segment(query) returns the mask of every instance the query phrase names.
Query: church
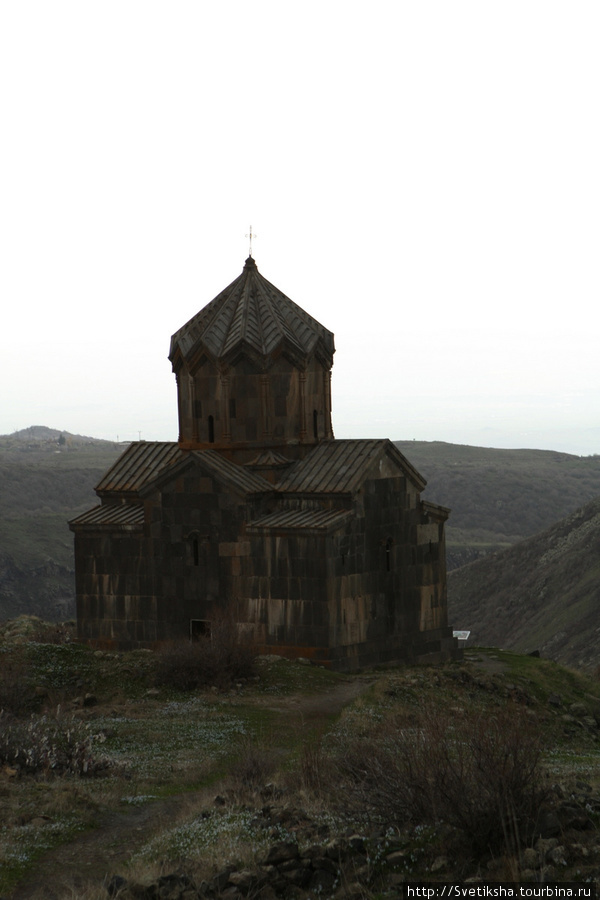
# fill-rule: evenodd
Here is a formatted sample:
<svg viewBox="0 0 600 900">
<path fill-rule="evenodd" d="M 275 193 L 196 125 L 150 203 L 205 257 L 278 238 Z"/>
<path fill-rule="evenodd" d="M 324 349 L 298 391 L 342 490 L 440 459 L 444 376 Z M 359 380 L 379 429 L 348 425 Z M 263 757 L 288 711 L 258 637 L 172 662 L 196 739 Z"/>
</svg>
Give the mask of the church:
<svg viewBox="0 0 600 900">
<path fill-rule="evenodd" d="M 260 652 L 301 658 L 342 671 L 391 662 L 438 661 L 456 654 L 456 642 L 448 625 L 444 526 L 450 510 L 420 498 L 426 481 L 388 439 L 335 440 L 332 427 L 331 382 L 335 336 L 261 275 L 251 254 L 239 276 L 172 336 L 169 355 L 176 378 L 179 425 L 179 441 L 132 443 L 96 485 L 99 504 L 69 523 L 75 537 L 76 594 L 78 638 L 105 649 L 152 648 L 169 641 L 197 639 L 211 634 L 211 623 L 225 615 L 233 619 L 242 638 L 251 641 Z"/>
</svg>

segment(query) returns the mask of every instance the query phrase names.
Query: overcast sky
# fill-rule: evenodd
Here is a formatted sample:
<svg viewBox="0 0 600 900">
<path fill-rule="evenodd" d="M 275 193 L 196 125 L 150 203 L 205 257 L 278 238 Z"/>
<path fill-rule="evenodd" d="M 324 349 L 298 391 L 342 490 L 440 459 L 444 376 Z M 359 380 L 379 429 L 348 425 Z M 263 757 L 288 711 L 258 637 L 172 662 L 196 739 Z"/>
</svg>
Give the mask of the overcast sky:
<svg viewBox="0 0 600 900">
<path fill-rule="evenodd" d="M 337 351 L 333 371 L 333 421 L 336 437 L 381 437 L 600 453 L 599 273 L 600 219 L 600 4 L 595 0 L 439 0 L 304 1 L 102 0 L 6 0 L 0 3 L 0 337 L 0 434 L 37 424 L 110 439 L 177 440 L 176 386 L 167 356 L 171 334 L 242 272 L 250 224 L 257 234 L 253 254 L 261 273 L 335 334 Z"/>
</svg>

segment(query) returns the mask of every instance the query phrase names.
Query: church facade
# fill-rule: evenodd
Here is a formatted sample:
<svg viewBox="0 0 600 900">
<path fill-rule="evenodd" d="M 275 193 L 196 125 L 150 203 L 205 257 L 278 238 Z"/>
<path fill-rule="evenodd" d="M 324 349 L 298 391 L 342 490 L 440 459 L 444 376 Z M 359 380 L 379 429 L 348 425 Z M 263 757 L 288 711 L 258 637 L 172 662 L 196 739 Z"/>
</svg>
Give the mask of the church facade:
<svg viewBox="0 0 600 900">
<path fill-rule="evenodd" d="M 106 648 L 154 647 L 163 642 L 210 635 L 211 624 L 226 614 L 260 651 L 304 658 L 342 670 L 396 661 L 440 660 L 456 653 L 456 643 L 448 626 L 444 526 L 450 510 L 420 499 L 426 481 L 389 440 L 334 440 L 331 416 L 331 372 L 334 350 L 334 335 L 266 280 L 250 255 L 241 275 L 172 337 L 169 355 L 177 381 L 179 440 L 173 443 L 141 442 L 131 444 L 95 487 L 101 503 L 69 523 L 75 535 L 78 638 Z"/>
</svg>

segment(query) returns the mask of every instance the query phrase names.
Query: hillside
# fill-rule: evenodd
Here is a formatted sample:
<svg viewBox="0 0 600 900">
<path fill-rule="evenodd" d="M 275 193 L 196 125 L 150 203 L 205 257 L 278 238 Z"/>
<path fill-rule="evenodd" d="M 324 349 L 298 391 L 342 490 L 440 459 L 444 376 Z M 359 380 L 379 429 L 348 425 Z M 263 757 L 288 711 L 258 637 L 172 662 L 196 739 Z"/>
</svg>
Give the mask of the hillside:
<svg viewBox="0 0 600 900">
<path fill-rule="evenodd" d="M 479 645 L 496 646 L 526 652 L 539 650 L 542 655 L 575 667 L 592 669 L 600 665 L 600 499 L 596 499 L 541 533 L 499 553 L 495 553 L 449 574 L 449 615 L 454 628 L 470 630 L 472 640 Z"/>
<path fill-rule="evenodd" d="M 71 434 L 42 426 L 36 426 L 0 438 L 0 621 L 26 612 L 54 619 L 66 618 L 74 614 L 74 581 L 73 540 L 66 521 L 98 501 L 93 489 L 103 473 L 123 449 L 124 445 Z"/>
<path fill-rule="evenodd" d="M 145 651 L 103 654 L 69 640 L 69 631 L 24 618 L 0 628 L 0 705 L 9 711 L 0 720 L 0 893 L 11 900 L 56 897 L 93 899 L 167 897 L 171 900 L 214 900 L 218 897 L 295 900 L 388 898 L 402 900 L 405 881 L 592 882 L 600 877 L 600 704 L 598 681 L 545 660 L 500 651 L 468 650 L 465 659 L 437 667 L 403 667 L 348 676 L 270 656 L 247 661 L 253 667 L 223 681 L 224 670 L 186 692 L 174 685 L 175 668 L 164 669 L 163 656 Z"/>
<path fill-rule="evenodd" d="M 73 537 L 66 522 L 98 501 L 92 488 L 127 445 L 71 434 L 39 425 L 0 438 L 0 621 L 26 612 L 57 620 L 74 615 Z M 452 509 L 447 532 L 448 569 L 456 568 L 491 551 L 496 552 L 546 528 L 600 494 L 600 456 L 580 457 L 546 451 L 522 450 L 498 450 L 435 442 L 400 441 L 395 443 L 428 481 L 425 497 Z"/>
<path fill-rule="evenodd" d="M 447 528 L 448 569 L 454 569 L 491 551 L 500 550 L 541 531 L 600 495 L 600 455 L 582 457 L 550 451 L 534 450 L 502 450 L 436 442 L 396 441 L 396 445 L 428 481 L 424 498 L 451 508 L 452 512 Z"/>
</svg>

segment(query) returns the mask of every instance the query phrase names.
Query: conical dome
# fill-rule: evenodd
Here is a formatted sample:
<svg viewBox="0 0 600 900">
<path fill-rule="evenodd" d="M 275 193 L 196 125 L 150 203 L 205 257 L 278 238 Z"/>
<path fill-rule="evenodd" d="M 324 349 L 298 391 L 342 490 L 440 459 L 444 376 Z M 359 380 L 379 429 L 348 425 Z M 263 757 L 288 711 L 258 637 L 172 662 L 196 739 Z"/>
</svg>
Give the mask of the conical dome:
<svg viewBox="0 0 600 900">
<path fill-rule="evenodd" d="M 268 367 L 271 357 L 283 354 L 299 365 L 305 364 L 310 356 L 314 355 L 330 368 L 333 362 L 334 344 L 333 334 L 325 328 L 260 274 L 252 257 L 248 257 L 241 275 L 172 336 L 169 357 L 176 369 L 178 355 L 191 367 L 204 353 L 214 360 L 233 361 L 241 355 L 248 355 L 261 368 Z"/>
<path fill-rule="evenodd" d="M 191 447 L 209 445 L 218 447 L 247 446 L 264 448 L 289 444 L 313 444 L 332 437 L 330 377 L 334 351 L 334 335 L 259 274 L 253 257 L 246 260 L 242 274 L 172 336 L 169 357 L 177 378 L 180 431 L 180 444 Z"/>
</svg>

